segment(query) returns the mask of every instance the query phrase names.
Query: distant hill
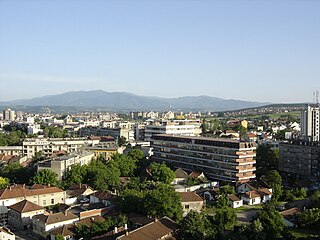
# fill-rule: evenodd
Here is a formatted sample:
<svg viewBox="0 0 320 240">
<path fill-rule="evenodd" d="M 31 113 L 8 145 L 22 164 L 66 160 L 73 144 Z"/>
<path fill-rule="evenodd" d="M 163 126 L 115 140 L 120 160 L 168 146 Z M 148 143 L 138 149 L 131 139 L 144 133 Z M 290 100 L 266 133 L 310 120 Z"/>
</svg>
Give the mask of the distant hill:
<svg viewBox="0 0 320 240">
<path fill-rule="evenodd" d="M 146 97 L 124 92 L 108 92 L 101 90 L 95 90 L 93 91 L 74 91 L 56 95 L 51 95 L 29 99 L 16 100 L 8 102 L 2 102 L 1 105 L 12 106 L 51 106 L 74 107 L 82 107 L 86 108 L 99 107 L 99 109 L 118 110 L 155 110 L 159 111 L 172 109 L 174 110 L 189 111 L 205 111 L 203 110 L 212 111 L 224 111 L 263 106 L 270 103 L 253 102 L 230 99 L 228 100 L 214 97 L 204 96 L 190 96 L 174 98 Z"/>
</svg>

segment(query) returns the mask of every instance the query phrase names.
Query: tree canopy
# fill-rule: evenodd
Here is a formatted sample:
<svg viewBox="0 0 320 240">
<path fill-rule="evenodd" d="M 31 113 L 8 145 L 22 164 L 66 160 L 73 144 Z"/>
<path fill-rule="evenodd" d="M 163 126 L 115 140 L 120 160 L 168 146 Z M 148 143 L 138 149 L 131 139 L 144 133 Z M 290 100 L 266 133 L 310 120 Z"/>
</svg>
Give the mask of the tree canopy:
<svg viewBox="0 0 320 240">
<path fill-rule="evenodd" d="M 32 179 L 32 183 L 35 184 L 40 184 L 53 186 L 57 186 L 58 184 L 58 177 L 57 173 L 54 172 L 48 169 L 43 169 L 45 170 L 41 170 L 37 173 L 35 175 Z"/>
<path fill-rule="evenodd" d="M 150 170 L 152 175 L 152 179 L 157 182 L 161 182 L 163 183 L 170 184 L 173 180 L 175 177 L 175 173 L 168 167 L 167 167 L 165 163 L 160 163 L 162 164 L 156 163 L 152 163 L 149 167 Z"/>
</svg>

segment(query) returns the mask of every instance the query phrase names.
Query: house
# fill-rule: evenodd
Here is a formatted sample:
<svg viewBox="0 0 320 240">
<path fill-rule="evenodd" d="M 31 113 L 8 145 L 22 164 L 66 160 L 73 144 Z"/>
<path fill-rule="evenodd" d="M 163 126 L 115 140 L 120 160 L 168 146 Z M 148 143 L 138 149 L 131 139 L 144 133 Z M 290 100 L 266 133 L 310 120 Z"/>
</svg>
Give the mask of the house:
<svg viewBox="0 0 320 240">
<path fill-rule="evenodd" d="M 183 170 L 180 168 L 179 168 L 174 172 L 175 174 L 175 178 L 172 183 L 173 184 L 179 184 L 184 183 L 186 182 L 188 178 L 188 174 Z"/>
<path fill-rule="evenodd" d="M 205 188 L 197 190 L 196 191 L 197 194 L 207 201 L 213 201 L 218 199 L 219 195 L 219 188 L 215 187 L 211 188 Z"/>
<path fill-rule="evenodd" d="M 229 206 L 233 208 L 237 208 L 243 206 L 243 200 L 238 198 L 237 196 L 233 194 L 230 194 L 227 196 L 229 201 Z"/>
<path fill-rule="evenodd" d="M 264 203 L 271 200 L 272 196 L 272 192 L 267 189 L 268 188 L 264 188 L 262 189 L 254 190 L 246 192 L 247 193 L 242 194 L 241 198 L 243 201 L 243 202 L 248 204 L 249 205 L 253 205 L 257 204 Z"/>
<path fill-rule="evenodd" d="M 66 240 L 74 240 L 74 233 L 73 231 L 75 227 L 73 224 L 67 224 L 62 226 L 58 228 L 56 228 L 54 229 L 49 232 L 50 234 L 50 238 L 51 240 L 55 240 L 56 238 L 56 236 L 61 235 Z"/>
<path fill-rule="evenodd" d="M 193 192 L 177 192 L 178 194 L 181 198 L 181 202 L 183 209 L 183 216 L 185 216 L 192 210 L 200 213 L 204 206 L 204 201 L 200 196 Z"/>
<path fill-rule="evenodd" d="M 90 203 L 97 203 L 102 202 L 105 206 L 109 206 L 113 205 L 114 199 L 115 201 L 116 196 L 111 194 L 111 193 L 104 191 L 98 191 L 90 195 Z"/>
<path fill-rule="evenodd" d="M 41 236 L 46 237 L 49 233 L 50 230 L 69 224 L 71 224 L 79 220 L 77 216 L 73 214 L 68 211 L 64 212 L 61 212 L 53 214 L 44 214 L 36 215 L 32 217 L 33 228 L 33 232 Z"/>
<path fill-rule="evenodd" d="M 5 227 L 0 227 L 0 239 L 3 240 L 15 240 L 15 234 L 10 231 L 11 230 Z"/>
<path fill-rule="evenodd" d="M 189 175 L 190 178 L 201 179 L 205 179 L 205 176 L 203 172 L 191 172 Z"/>
<path fill-rule="evenodd" d="M 272 189 L 267 186 L 263 181 L 259 180 L 255 180 L 253 181 L 241 183 L 238 185 L 237 185 L 236 189 L 238 194 L 243 193 L 247 193 L 245 192 L 256 190 L 263 189 L 267 188 L 271 193 L 272 191 Z"/>
<path fill-rule="evenodd" d="M 154 221 L 148 224 L 134 230 L 126 233 L 116 238 L 116 240 L 150 240 L 169 239 L 174 239 L 172 236 L 177 229 L 178 228 L 178 224 L 174 222 L 174 221 L 167 217 L 163 217 L 163 218 Z"/>
<path fill-rule="evenodd" d="M 298 215 L 301 211 L 300 209 L 295 207 L 296 208 L 291 208 L 281 212 L 279 212 L 282 216 L 286 227 L 294 227 L 296 224 L 298 219 Z"/>
<path fill-rule="evenodd" d="M 8 223 L 9 225 L 18 229 L 26 229 L 31 227 L 32 225 L 32 217 L 36 215 L 43 214 L 45 213 L 45 208 L 36 204 L 33 203 L 27 200 L 22 200 L 22 201 L 8 207 L 9 208 L 8 217 Z"/>
<path fill-rule="evenodd" d="M 90 195 L 94 193 L 96 191 L 86 184 L 81 184 L 81 183 L 79 184 L 74 184 L 70 186 L 66 192 L 67 194 L 66 204 L 73 204 L 77 202 L 81 202 L 80 203 L 87 201 L 89 202 Z"/>
<path fill-rule="evenodd" d="M 23 200 L 27 200 L 37 205 L 45 207 L 54 205 L 60 203 L 64 203 L 66 196 L 66 192 L 59 188 L 55 187 L 47 186 L 39 184 L 36 184 L 30 187 L 23 185 L 12 185 L 0 190 L 0 213 L 2 216 L 7 214 L 8 210 L 8 206 L 10 206 L 22 201 Z"/>
</svg>

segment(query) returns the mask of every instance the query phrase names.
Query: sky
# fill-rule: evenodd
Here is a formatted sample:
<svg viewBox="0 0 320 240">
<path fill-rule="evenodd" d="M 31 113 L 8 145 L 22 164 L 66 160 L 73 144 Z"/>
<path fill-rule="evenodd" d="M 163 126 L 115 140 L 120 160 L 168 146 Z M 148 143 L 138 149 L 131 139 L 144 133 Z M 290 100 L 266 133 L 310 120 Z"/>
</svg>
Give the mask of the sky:
<svg viewBox="0 0 320 240">
<path fill-rule="evenodd" d="M 228 99 L 281 103 L 288 102 L 313 102 L 313 91 L 320 89 L 320 0 L 222 0 L 218 1 L 212 0 L 115 0 L 47 0 L 0 0 L 0 101 L 29 98 L 72 91 L 100 89 L 111 92 L 126 92 L 148 96 L 172 97 L 206 95 Z"/>
</svg>

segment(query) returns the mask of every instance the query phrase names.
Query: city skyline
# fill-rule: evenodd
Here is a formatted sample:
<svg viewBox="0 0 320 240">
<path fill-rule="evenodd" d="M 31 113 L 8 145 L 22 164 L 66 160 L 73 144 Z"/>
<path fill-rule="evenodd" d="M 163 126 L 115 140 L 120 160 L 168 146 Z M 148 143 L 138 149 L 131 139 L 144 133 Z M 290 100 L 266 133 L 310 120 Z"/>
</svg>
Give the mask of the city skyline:
<svg viewBox="0 0 320 240">
<path fill-rule="evenodd" d="M 101 89 L 110 92 L 128 92 L 145 96 L 173 97 L 206 95 L 219 98 L 266 102 L 313 102 L 313 91 L 319 90 L 320 32 L 316 30 L 320 27 L 320 2 L 316 1 L 161 1 L 70 1 L 12 1 L 2 0 L 0 4 L 0 102 L 62 93 L 70 91 Z"/>
</svg>

